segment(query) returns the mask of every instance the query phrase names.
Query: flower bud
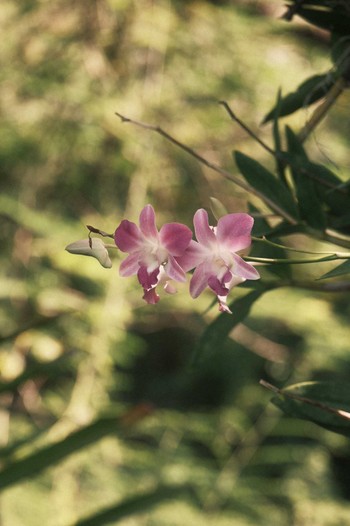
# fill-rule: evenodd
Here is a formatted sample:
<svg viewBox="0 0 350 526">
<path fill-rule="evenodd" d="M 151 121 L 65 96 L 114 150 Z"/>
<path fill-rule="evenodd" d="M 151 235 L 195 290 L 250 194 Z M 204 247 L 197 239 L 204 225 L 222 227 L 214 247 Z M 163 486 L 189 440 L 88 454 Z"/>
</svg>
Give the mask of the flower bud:
<svg viewBox="0 0 350 526">
<path fill-rule="evenodd" d="M 77 241 L 70 244 L 65 248 L 69 253 L 90 256 L 96 258 L 103 268 L 111 268 L 112 264 L 107 250 L 104 244 L 101 239 L 97 238 L 90 238 Z"/>
<path fill-rule="evenodd" d="M 225 207 L 221 201 L 214 197 L 210 197 L 210 207 L 214 217 L 218 221 L 220 218 L 228 213 Z"/>
</svg>

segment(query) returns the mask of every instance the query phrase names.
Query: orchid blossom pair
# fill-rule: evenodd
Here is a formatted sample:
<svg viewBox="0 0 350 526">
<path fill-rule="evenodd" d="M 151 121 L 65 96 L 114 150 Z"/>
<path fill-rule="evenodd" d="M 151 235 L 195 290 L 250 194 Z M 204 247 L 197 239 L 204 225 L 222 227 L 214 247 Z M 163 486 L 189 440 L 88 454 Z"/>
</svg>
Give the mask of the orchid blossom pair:
<svg viewBox="0 0 350 526">
<path fill-rule="evenodd" d="M 226 214 L 219 219 L 216 227 L 210 226 L 207 213 L 203 208 L 196 211 L 193 222 L 196 240 L 192 240 L 192 231 L 185 225 L 178 223 L 167 223 L 157 230 L 154 208 L 150 205 L 146 205 L 141 212 L 139 219 L 139 226 L 127 220 L 122 220 L 114 234 L 114 240 L 117 247 L 128 255 L 120 265 L 120 275 L 124 277 L 136 275 L 144 291 L 143 299 L 150 304 L 156 304 L 160 299 L 156 289 L 158 285 L 163 284 L 165 291 L 171 294 L 177 291 L 172 281 L 186 282 L 186 272 L 194 270 L 190 283 L 190 294 L 195 299 L 208 287 L 217 295 L 220 311 L 231 312 L 227 304 L 227 296 L 234 286 L 247 280 L 259 279 L 259 274 L 252 264 L 245 261 L 236 253 L 248 248 L 251 243 L 251 232 L 254 220 L 251 216 L 245 213 Z M 67 247 L 68 251 L 77 253 L 73 244 Z M 85 251 L 80 253 L 88 254 L 88 247 L 84 246 Z M 92 243 L 89 239 L 89 248 L 93 250 Z M 102 260 L 99 252 L 98 259 Z"/>
<path fill-rule="evenodd" d="M 144 291 L 143 299 L 148 303 L 156 303 L 160 300 L 155 287 L 165 281 L 164 290 L 169 293 L 177 292 L 169 280 L 180 282 L 186 281 L 186 272 L 195 269 L 190 282 L 190 293 L 193 298 L 197 298 L 207 286 L 218 296 L 220 310 L 230 312 L 226 299 L 232 287 L 248 279 L 255 280 L 260 277 L 255 268 L 240 257 L 237 252 L 248 248 L 251 243 L 251 232 L 254 218 L 244 213 L 228 214 L 220 218 L 216 228 L 209 225 L 207 212 L 201 208 L 194 214 L 194 228 L 197 241 L 192 240 L 192 232 L 187 226 L 177 223 L 164 224 L 158 232 L 155 220 L 155 213 L 152 205 L 146 205 L 140 215 L 139 226 L 124 219 L 116 230 L 114 237 L 116 245 L 120 250 L 129 254 L 120 266 L 120 276 L 136 275 Z"/>
</svg>

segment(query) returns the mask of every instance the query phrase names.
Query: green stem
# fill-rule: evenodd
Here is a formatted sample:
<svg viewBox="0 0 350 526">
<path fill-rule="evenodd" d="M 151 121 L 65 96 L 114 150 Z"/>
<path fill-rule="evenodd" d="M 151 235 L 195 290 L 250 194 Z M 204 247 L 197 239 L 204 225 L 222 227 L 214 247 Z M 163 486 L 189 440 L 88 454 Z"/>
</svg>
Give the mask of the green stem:
<svg viewBox="0 0 350 526">
<path fill-rule="evenodd" d="M 321 258 L 305 258 L 297 259 L 275 258 L 264 258 L 249 256 L 244 256 L 243 259 L 249 261 L 270 264 L 300 264 L 319 263 L 341 259 L 350 259 L 350 255 L 342 256 L 335 254 L 331 254 Z"/>
<path fill-rule="evenodd" d="M 321 255 L 327 255 L 336 256 L 341 259 L 350 259 L 350 253 L 330 251 L 314 251 L 299 249 L 292 247 L 286 246 L 269 240 L 264 237 L 260 238 L 254 237 L 252 235 L 252 240 L 256 242 L 261 242 L 274 247 L 279 248 L 293 252 L 308 254 Z"/>
</svg>

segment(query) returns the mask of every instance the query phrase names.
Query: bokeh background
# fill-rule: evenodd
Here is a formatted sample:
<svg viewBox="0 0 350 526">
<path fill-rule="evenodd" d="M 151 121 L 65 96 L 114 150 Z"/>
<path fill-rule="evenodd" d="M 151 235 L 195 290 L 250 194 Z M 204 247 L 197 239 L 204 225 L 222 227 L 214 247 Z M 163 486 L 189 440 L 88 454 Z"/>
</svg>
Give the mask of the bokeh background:
<svg viewBox="0 0 350 526">
<path fill-rule="evenodd" d="M 349 379 L 349 300 L 342 293 L 331 297 L 304 290 L 279 289 L 264 295 L 256 304 L 247 320 L 236 328 L 224 345 L 192 368 L 190 358 L 206 326 L 218 315 L 209 294 L 192 301 L 184 285 L 175 297 L 163 297 L 158 306 L 146 306 L 135 280 L 118 277 L 119 253 L 113 252 L 113 269 L 102 269 L 94 259 L 69 255 L 64 249 L 67 244 L 87 236 L 86 223 L 112 233 L 122 218 L 136 220 L 143 205 L 153 203 L 159 223 L 177 221 L 190 225 L 197 207 L 210 208 L 210 196 L 220 199 L 229 211 L 245 211 L 252 198 L 156 134 L 120 121 L 114 112 L 161 127 L 204 156 L 236 174 L 231 150 L 240 150 L 266 163 L 266 153 L 231 120 L 217 101 L 227 100 L 241 118 L 268 142 L 272 140 L 270 126 L 260 127 L 260 123 L 275 101 L 278 88 L 287 94 L 312 74 L 329 70 L 328 35 L 297 19 L 290 24 L 280 19 L 284 7 L 279 0 L 194 1 L 174 0 L 23 0 L 16 2 L 3 0 L 0 7 L 1 43 L 0 50 L 1 274 L 0 299 L 0 462 L 4 468 L 47 445 L 55 443 L 102 415 L 132 415 L 133 425 L 102 438 L 39 473 L 20 477 L 0 494 L 0 526 L 67 526 L 127 499 L 144 494 L 163 484 L 189 484 L 196 489 L 197 499 L 191 502 L 179 496 L 143 509 L 127 512 L 119 523 L 126 526 L 239 525 L 350 525 L 350 453 L 347 440 L 308 423 L 287 418 L 269 403 L 270 395 L 258 384 L 261 377 L 278 384 L 313 379 Z M 349 175 L 349 94 L 345 94 L 308 143 L 312 155 L 323 162 L 336 163 L 345 180 Z M 302 111 L 287 120 L 296 130 L 303 126 L 311 110 Z M 298 268 L 297 276 L 311 280 L 310 271 Z"/>
</svg>

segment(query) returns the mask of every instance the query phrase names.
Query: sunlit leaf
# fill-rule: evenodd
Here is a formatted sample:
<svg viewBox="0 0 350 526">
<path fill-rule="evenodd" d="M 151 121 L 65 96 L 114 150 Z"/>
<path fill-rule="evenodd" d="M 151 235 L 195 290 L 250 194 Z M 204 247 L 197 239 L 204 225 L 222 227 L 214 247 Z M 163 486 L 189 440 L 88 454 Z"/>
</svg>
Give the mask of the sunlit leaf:
<svg viewBox="0 0 350 526">
<path fill-rule="evenodd" d="M 334 77 L 329 73 L 326 74 L 316 75 L 306 80 L 298 87 L 296 91 L 289 94 L 282 98 L 268 113 L 263 119 L 263 123 L 267 123 L 271 120 L 275 119 L 276 111 L 278 109 L 279 118 L 293 113 L 299 109 L 307 107 L 324 97 L 325 97 L 328 92 L 334 84 Z"/>
<path fill-rule="evenodd" d="M 277 394 L 272 400 L 273 403 L 287 414 L 294 417 L 311 421 L 331 431 L 345 435 L 350 437 L 350 393 L 349 384 L 337 382 L 306 382 L 304 383 L 292 385 L 284 389 L 274 389 Z"/>
<path fill-rule="evenodd" d="M 319 279 L 324 279 L 342 276 L 350 273 L 350 260 L 347 260 L 332 270 L 321 276 Z"/>
</svg>

